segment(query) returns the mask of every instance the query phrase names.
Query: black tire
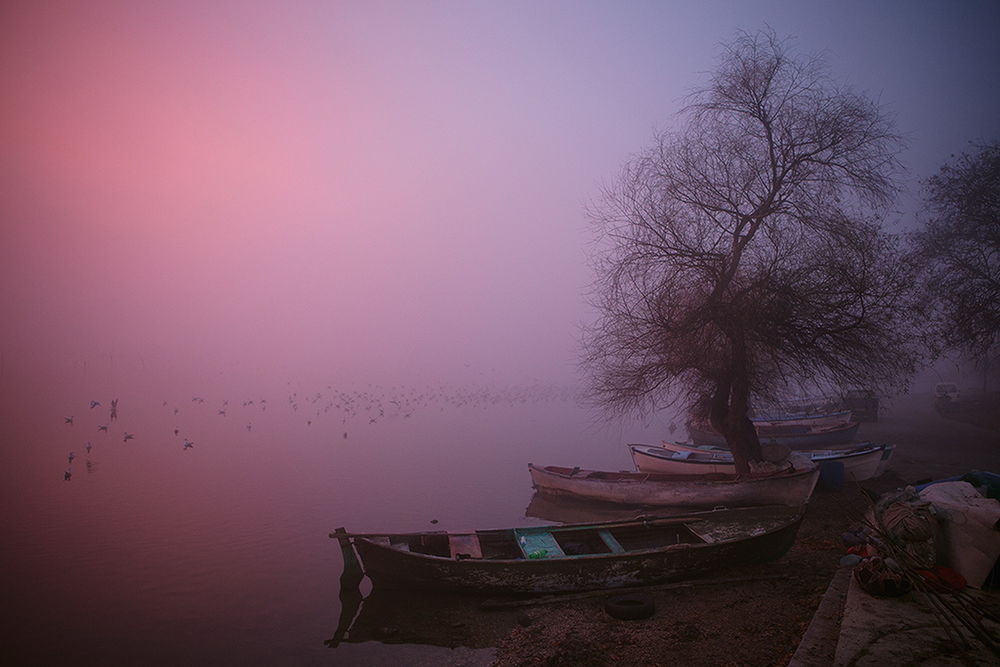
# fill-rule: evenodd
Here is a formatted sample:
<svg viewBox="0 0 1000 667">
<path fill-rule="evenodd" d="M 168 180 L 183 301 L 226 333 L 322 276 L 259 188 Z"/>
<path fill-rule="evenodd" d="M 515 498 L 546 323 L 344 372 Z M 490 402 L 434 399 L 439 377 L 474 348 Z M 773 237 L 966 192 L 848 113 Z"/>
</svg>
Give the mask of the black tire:
<svg viewBox="0 0 1000 667">
<path fill-rule="evenodd" d="M 611 617 L 621 620 L 638 620 L 651 617 L 655 610 L 654 600 L 651 595 L 643 593 L 630 593 L 615 596 L 608 598 L 605 603 L 605 610 Z"/>
</svg>

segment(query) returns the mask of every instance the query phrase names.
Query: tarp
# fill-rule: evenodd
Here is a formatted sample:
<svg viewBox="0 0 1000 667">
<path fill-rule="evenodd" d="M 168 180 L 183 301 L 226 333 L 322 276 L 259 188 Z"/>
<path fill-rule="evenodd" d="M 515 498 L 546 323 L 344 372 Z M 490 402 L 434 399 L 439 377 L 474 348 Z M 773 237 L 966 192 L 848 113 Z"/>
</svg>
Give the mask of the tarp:
<svg viewBox="0 0 1000 667">
<path fill-rule="evenodd" d="M 971 483 L 974 486 L 982 490 L 982 494 L 988 498 L 1000 499 L 1000 475 L 991 472 L 983 471 L 973 471 L 952 477 L 934 481 L 915 487 L 917 491 L 921 491 L 929 486 L 945 482 L 962 481 Z"/>
<path fill-rule="evenodd" d="M 1000 520 L 1000 501 L 982 496 L 971 483 L 960 481 L 949 481 L 927 485 L 920 493 L 921 498 L 930 502 L 937 508 L 943 520 L 944 542 L 949 566 L 964 576 L 971 587 L 981 587 L 1000 556 L 1000 532 L 997 528 Z"/>
</svg>

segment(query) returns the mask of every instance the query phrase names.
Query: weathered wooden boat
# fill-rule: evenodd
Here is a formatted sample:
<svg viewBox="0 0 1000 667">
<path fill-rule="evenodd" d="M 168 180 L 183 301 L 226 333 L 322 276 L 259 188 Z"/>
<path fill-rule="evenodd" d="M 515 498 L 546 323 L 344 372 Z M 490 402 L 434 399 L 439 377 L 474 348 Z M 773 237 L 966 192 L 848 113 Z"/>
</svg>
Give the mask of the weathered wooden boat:
<svg viewBox="0 0 1000 667">
<path fill-rule="evenodd" d="M 731 451 L 725 448 L 669 442 L 665 442 L 660 446 L 654 446 L 633 444 L 628 445 L 635 467 L 642 472 L 680 474 L 717 473 L 736 474 Z M 838 464 L 843 466 L 845 481 L 863 481 L 882 475 L 894 451 L 893 445 L 888 445 L 866 442 L 842 449 L 799 450 L 795 453 L 807 457 L 817 465 Z"/>
<path fill-rule="evenodd" d="M 824 447 L 851 443 L 856 437 L 860 424 L 856 422 L 842 422 L 835 424 L 822 424 L 818 425 L 802 424 L 765 424 L 757 425 L 757 432 L 761 443 L 769 443 L 782 444 L 792 449 L 818 449 Z M 726 442 L 724 437 L 708 424 L 689 421 L 687 428 L 692 443 L 699 445 L 725 446 Z"/>
<path fill-rule="evenodd" d="M 409 588 L 462 589 L 494 593 L 550 593 L 604 589 L 656 583 L 693 577 L 708 571 L 736 565 L 773 560 L 785 554 L 793 542 L 805 508 L 774 506 L 730 509 L 617 521 L 474 531 L 462 533 L 440 531 L 399 534 L 366 534 L 330 533 L 331 538 L 350 539 L 366 573 L 376 588 Z"/>
<path fill-rule="evenodd" d="M 540 467 L 528 464 L 535 489 L 543 493 L 635 506 L 706 507 L 722 506 L 731 507 L 778 504 L 798 507 L 807 503 L 818 479 L 819 469 L 807 459 L 799 458 L 801 467 L 797 468 L 792 465 L 772 474 L 740 477 L 734 474 L 717 474 L 685 475 L 639 472 L 606 472 L 554 466 Z"/>
</svg>

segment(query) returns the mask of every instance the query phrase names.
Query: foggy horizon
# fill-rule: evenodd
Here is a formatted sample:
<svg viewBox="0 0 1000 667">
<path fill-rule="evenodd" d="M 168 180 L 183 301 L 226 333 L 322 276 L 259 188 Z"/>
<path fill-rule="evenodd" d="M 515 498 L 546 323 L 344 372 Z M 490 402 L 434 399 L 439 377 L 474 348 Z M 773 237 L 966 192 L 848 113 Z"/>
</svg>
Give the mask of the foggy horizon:
<svg viewBox="0 0 1000 667">
<path fill-rule="evenodd" d="M 834 79 L 878 99 L 910 143 L 901 159 L 909 171 L 891 228 L 910 228 L 919 200 L 919 183 L 972 143 L 1000 135 L 1000 94 L 993 83 L 1000 50 L 991 32 L 1000 13 L 995 4 L 850 3 L 826 8 L 781 2 L 635 5 L 621 8 L 599 3 L 410 4 L 236 3 L 142 5 L 102 2 L 78 6 L 44 3 L 5 6 L 0 23 L 3 86 L 13 104 L 5 112 L 0 263 L 0 345 L 7 375 L 87 376 L 105 382 L 143 372 L 181 379 L 377 383 L 577 383 L 580 327 L 591 315 L 586 304 L 592 231 L 584 210 L 627 159 L 648 146 L 656 130 L 669 130 L 687 92 L 704 83 L 724 41 L 768 25 L 798 53 L 823 55 Z"/>
<path fill-rule="evenodd" d="M 662 133 L 682 129 L 684 100 L 716 72 L 724 43 L 770 29 L 796 58 L 820 57 L 834 82 L 875 101 L 904 139 L 902 192 L 883 223 L 892 234 L 916 229 L 922 183 L 955 156 L 1000 137 L 1000 2 L 801 2 L 786 0 L 468 2 L 464 0 L 37 1 L 0 4 L 0 85 L 5 101 L 0 133 L 0 425 L 6 465 L 0 468 L 3 591 L 10 610 L 0 663 L 30 665 L 510 664 L 577 661 L 776 664 L 789 658 L 838 561 L 837 549 L 870 479 L 888 490 L 1000 467 L 996 431 L 943 414 L 963 402 L 934 401 L 934 382 L 983 385 L 951 358 L 920 371 L 909 395 L 866 397 L 850 413 L 826 400 L 808 406 L 831 414 L 788 414 L 793 439 L 804 429 L 817 457 L 764 455 L 737 400 L 723 442 L 733 445 L 732 472 L 697 473 L 684 497 L 636 496 L 608 508 L 546 492 L 528 466 L 560 466 L 569 478 L 625 488 L 642 477 L 629 444 L 695 441 L 687 404 L 647 403 L 639 415 L 596 410 L 581 365 L 584 324 L 602 322 L 590 302 L 602 191 Z M 742 563 L 716 585 L 661 592 L 653 639 L 604 616 L 599 598 L 571 596 L 554 607 L 483 611 L 475 594 L 461 606 L 436 589 L 380 599 L 372 561 L 351 574 L 352 552 L 329 535 L 339 527 L 353 534 L 435 533 L 415 547 L 433 584 L 439 543 L 443 562 L 469 562 L 480 583 L 503 584 L 486 562 L 584 590 L 642 583 L 646 576 L 715 576 L 719 545 L 673 513 L 780 502 L 801 506 L 781 530 L 783 562 L 765 525 L 747 519 L 746 540 L 720 544 Z M 626 546 L 604 528 L 577 533 L 551 553 L 526 550 L 513 530 L 611 520 L 628 519 Z M 823 278 L 836 244 L 790 244 L 783 256 L 809 259 L 793 280 Z M 838 295 L 857 275 L 887 276 L 887 253 L 865 253 L 827 282 Z M 786 374 L 788 391 L 840 390 L 799 364 Z M 799 491 L 792 497 L 757 493 L 789 479 Z M 888 366 L 855 353 L 874 383 Z M 751 406 L 771 418 L 807 405 Z M 727 394 L 755 386 L 730 372 Z M 663 338 L 654 333 L 642 341 L 663 359 Z M 647 542 L 646 527 L 656 524 L 670 542 Z M 869 465 L 865 475 L 846 476 L 860 455 Z M 871 346 L 836 343 L 842 358 Z M 759 299 L 721 313 L 756 312 Z M 607 579 L 586 581 L 595 562 Z M 833 488 L 820 490 L 823 464 Z M 631 319 L 621 337 L 635 340 Z"/>
</svg>

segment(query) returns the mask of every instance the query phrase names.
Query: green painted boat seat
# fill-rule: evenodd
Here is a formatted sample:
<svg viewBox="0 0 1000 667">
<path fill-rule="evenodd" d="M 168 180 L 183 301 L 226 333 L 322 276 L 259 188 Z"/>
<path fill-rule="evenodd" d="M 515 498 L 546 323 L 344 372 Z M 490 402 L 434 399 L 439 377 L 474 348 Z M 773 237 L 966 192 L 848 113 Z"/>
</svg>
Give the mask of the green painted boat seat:
<svg viewBox="0 0 1000 667">
<path fill-rule="evenodd" d="M 564 552 L 552 534 L 544 529 L 516 529 L 515 533 L 519 545 L 525 558 L 534 558 L 538 559 L 559 558 L 565 557 Z"/>
</svg>

